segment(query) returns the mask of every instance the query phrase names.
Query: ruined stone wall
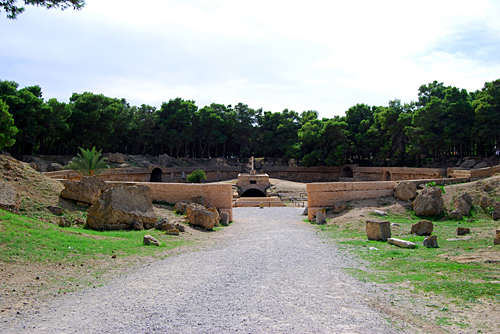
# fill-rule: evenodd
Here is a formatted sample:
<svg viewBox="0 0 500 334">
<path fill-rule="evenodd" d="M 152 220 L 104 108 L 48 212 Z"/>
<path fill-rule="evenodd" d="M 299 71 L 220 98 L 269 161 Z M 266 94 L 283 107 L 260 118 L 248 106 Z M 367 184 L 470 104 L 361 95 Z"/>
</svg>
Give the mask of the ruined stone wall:
<svg viewBox="0 0 500 334">
<path fill-rule="evenodd" d="M 319 208 L 332 207 L 336 203 L 349 201 L 359 199 L 377 198 L 392 195 L 394 191 L 394 186 L 398 183 L 395 181 L 374 181 L 372 182 L 345 182 L 323 183 L 313 183 L 307 184 L 308 207 L 308 219 L 312 220 Z"/>
<path fill-rule="evenodd" d="M 152 199 L 158 201 L 164 201 L 170 203 L 176 203 L 182 201 L 188 201 L 191 197 L 202 196 L 206 197 L 209 206 L 211 206 L 219 208 L 221 212 L 228 212 L 229 214 L 230 220 L 232 220 L 232 205 L 233 193 L 232 186 L 228 184 L 213 183 L 207 184 L 177 183 L 139 182 L 126 182 L 112 181 L 106 183 L 113 184 L 137 184 L 144 185 L 150 188 L 152 193 Z"/>
<path fill-rule="evenodd" d="M 270 178 L 284 179 L 286 180 L 300 182 L 331 182 L 339 180 L 340 172 L 340 167 L 291 167 L 277 166 L 275 167 L 268 167 L 262 168 L 262 172 L 268 174 Z"/>
<path fill-rule="evenodd" d="M 446 169 L 419 168 L 399 167 L 354 167 L 353 170 L 354 175 L 353 177 L 354 181 L 392 181 L 409 180 L 432 179 L 442 178 L 446 177 Z"/>
<path fill-rule="evenodd" d="M 500 165 L 496 165 L 496 166 L 484 168 L 468 170 L 450 168 L 449 167 L 447 171 L 448 177 L 455 178 L 469 178 L 472 182 L 479 179 L 493 176 L 495 174 L 500 172 Z"/>
</svg>

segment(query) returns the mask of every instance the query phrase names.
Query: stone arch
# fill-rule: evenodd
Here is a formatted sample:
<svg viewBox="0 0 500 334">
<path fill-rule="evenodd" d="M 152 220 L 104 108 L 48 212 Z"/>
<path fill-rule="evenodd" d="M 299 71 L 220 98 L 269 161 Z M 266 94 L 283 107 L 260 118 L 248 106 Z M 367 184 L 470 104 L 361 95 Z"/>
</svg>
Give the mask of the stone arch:
<svg viewBox="0 0 500 334">
<path fill-rule="evenodd" d="M 383 180 L 386 181 L 390 181 L 391 179 L 391 173 L 389 171 L 385 171 L 383 176 Z"/>
<path fill-rule="evenodd" d="M 162 169 L 158 168 L 154 168 L 151 172 L 150 182 L 162 182 Z"/>
<path fill-rule="evenodd" d="M 250 188 L 243 192 L 240 197 L 266 197 L 266 194 L 260 190 L 255 188 Z"/>
<path fill-rule="evenodd" d="M 349 178 L 353 178 L 353 171 L 351 167 L 347 167 L 347 166 L 343 168 L 341 176 L 344 177 Z"/>
</svg>

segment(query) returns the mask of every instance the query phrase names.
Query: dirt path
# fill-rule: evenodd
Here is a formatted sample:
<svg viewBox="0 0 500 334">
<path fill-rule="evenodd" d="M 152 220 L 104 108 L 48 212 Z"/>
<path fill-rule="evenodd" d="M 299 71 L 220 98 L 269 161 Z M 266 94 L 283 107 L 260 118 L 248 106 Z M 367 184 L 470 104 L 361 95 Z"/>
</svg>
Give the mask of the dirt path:
<svg viewBox="0 0 500 334">
<path fill-rule="evenodd" d="M 368 297 L 374 293 L 370 284 L 358 282 L 342 272 L 342 268 L 355 265 L 335 251 L 335 246 L 322 240 L 311 225 L 303 222 L 298 208 L 239 208 L 234 210 L 235 223 L 214 235 L 214 242 L 200 249 L 174 256 L 143 267 L 104 286 L 72 294 L 58 299 L 44 308 L 19 315 L 14 320 L 0 323 L 0 332 L 54 333 L 236 333 L 403 333 L 383 316 L 369 306 Z"/>
</svg>

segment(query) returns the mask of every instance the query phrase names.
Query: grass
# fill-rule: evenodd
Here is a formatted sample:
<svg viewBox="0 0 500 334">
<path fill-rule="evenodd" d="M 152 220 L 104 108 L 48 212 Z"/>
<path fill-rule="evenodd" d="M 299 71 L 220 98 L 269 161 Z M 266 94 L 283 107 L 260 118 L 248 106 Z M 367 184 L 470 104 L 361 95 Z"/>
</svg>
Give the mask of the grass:
<svg viewBox="0 0 500 334">
<path fill-rule="evenodd" d="M 380 283 L 390 283 L 401 285 L 410 283 L 412 288 L 422 293 L 432 293 L 452 298 L 458 302 L 479 302 L 483 299 L 500 300 L 500 269 L 497 263 L 474 262 L 468 263 L 459 263 L 451 258 L 455 256 L 468 256 L 486 250 L 491 246 L 497 224 L 482 213 L 473 212 L 468 221 L 441 220 L 435 221 L 433 234 L 437 235 L 440 248 L 434 249 L 422 247 L 424 237 L 409 234 L 412 225 L 421 219 L 409 212 L 404 215 L 390 215 L 384 218 L 392 223 L 398 223 L 399 227 L 392 226 L 392 236 L 398 238 L 411 241 L 417 244 L 416 249 L 402 249 L 384 242 L 367 240 L 364 228 L 364 222 L 352 222 L 344 224 L 323 225 L 317 227 L 326 235 L 336 240 L 338 244 L 366 260 L 368 270 L 354 270 L 350 272 L 363 280 L 369 280 Z M 459 225 L 471 228 L 471 238 L 467 240 L 447 241 L 447 239 L 456 239 L 456 229 Z"/>
<path fill-rule="evenodd" d="M 42 222 L 0 210 L 0 262 L 11 262 L 28 263 L 37 262 L 68 263 L 76 260 L 97 259 L 116 254 L 122 257 L 135 255 L 140 256 L 149 256 L 180 246 L 184 241 L 163 234 L 159 231 L 111 231 L 101 232 L 79 228 L 61 228 L 53 224 Z M 143 245 L 142 240 L 145 234 L 150 234 L 162 242 L 159 247 Z"/>
</svg>

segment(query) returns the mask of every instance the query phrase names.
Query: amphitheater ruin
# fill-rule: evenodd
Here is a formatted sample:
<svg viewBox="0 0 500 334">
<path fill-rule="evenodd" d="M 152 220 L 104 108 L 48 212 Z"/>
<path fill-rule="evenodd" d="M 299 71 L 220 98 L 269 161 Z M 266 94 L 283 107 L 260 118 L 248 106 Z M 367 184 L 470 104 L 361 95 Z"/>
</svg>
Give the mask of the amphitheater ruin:
<svg viewBox="0 0 500 334">
<path fill-rule="evenodd" d="M 308 207 L 308 219 L 313 220 L 317 209 L 333 206 L 337 203 L 360 199 L 375 198 L 392 195 L 394 187 L 399 181 L 408 180 L 418 184 L 433 182 L 440 185 L 472 181 L 491 176 L 500 171 L 500 165 L 484 168 L 467 170 L 458 168 L 450 168 L 444 169 L 434 168 L 382 167 L 362 167 L 351 163 L 336 167 L 303 167 L 265 166 L 258 170 L 245 171 L 240 167 L 225 166 L 203 168 L 207 178 L 206 183 L 198 184 L 186 183 L 186 176 L 198 168 L 192 167 L 168 167 L 160 165 L 152 165 L 148 167 L 119 168 L 107 170 L 99 176 L 109 184 L 141 184 L 151 188 L 153 200 L 174 203 L 187 200 L 196 196 L 205 196 L 210 206 L 218 207 L 221 212 L 227 212 L 232 221 L 232 207 L 245 206 L 285 206 L 278 196 L 269 196 L 268 190 L 271 186 L 270 179 L 279 179 L 306 183 L 307 194 L 304 198 L 304 202 Z M 81 176 L 74 171 L 64 170 L 43 173 L 51 178 L 63 182 L 79 180 Z M 221 181 L 238 180 L 236 184 Z"/>
</svg>

